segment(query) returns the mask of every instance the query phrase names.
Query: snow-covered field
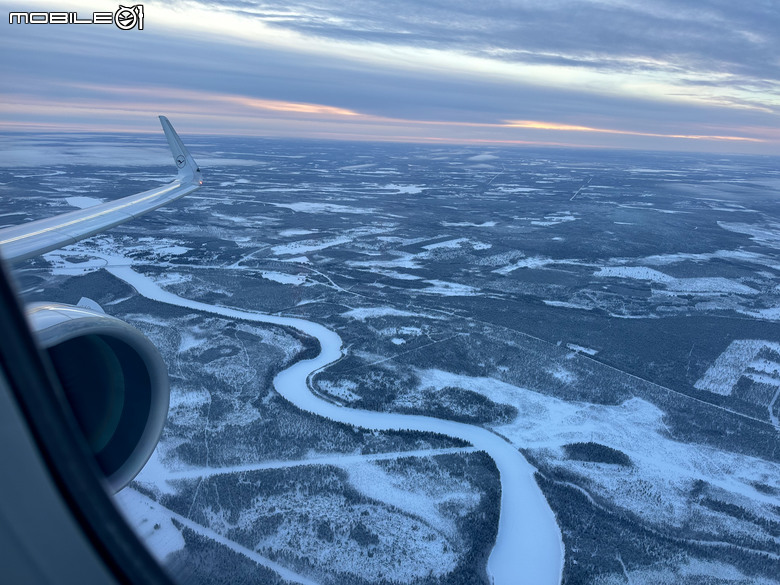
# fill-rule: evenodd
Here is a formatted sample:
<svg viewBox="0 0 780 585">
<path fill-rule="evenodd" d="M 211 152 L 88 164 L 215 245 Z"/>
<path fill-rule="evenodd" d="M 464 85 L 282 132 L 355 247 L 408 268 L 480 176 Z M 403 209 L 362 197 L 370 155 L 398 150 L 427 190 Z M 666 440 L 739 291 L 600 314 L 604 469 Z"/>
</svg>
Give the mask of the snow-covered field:
<svg viewBox="0 0 780 585">
<path fill-rule="evenodd" d="M 117 263 L 105 257 L 108 272 L 133 286 L 144 297 L 161 302 L 250 322 L 274 324 L 292 327 L 318 339 L 323 350 L 316 358 L 300 361 L 278 374 L 273 382 L 278 392 L 297 407 L 329 419 L 374 430 L 413 430 L 439 433 L 462 439 L 490 454 L 499 470 L 502 484 L 500 518 L 496 542 L 488 562 L 488 571 L 496 584 L 512 584 L 516 582 L 516 567 L 519 562 L 530 579 L 541 585 L 559 583 L 563 564 L 563 545 L 555 518 L 533 477 L 533 469 L 516 450 L 497 435 L 479 427 L 429 417 L 365 411 L 342 407 L 318 398 L 309 390 L 308 379 L 310 374 L 341 357 L 341 340 L 336 333 L 318 324 L 300 319 L 281 317 L 192 301 L 165 291 L 151 279 L 137 272 L 122 258 Z M 394 531 L 400 528 L 388 523 L 387 530 Z"/>
<path fill-rule="evenodd" d="M 691 491 L 696 482 L 704 482 L 723 500 L 750 511 L 760 517 L 771 517 L 778 498 L 756 488 L 757 484 L 773 484 L 780 475 L 780 465 L 752 457 L 680 442 L 669 438 L 662 411 L 646 401 L 635 398 L 616 406 L 566 402 L 490 378 L 475 378 L 437 370 L 417 371 L 421 386 L 436 389 L 456 387 L 479 393 L 495 402 L 514 406 L 519 414 L 512 423 L 495 427 L 495 431 L 519 447 L 543 451 L 555 464 L 566 468 L 587 479 L 590 494 L 634 514 L 651 526 L 698 526 L 703 539 L 726 535 L 757 538 L 780 551 L 780 537 L 769 530 L 761 532 L 751 522 L 742 522 L 713 512 L 691 501 Z M 593 441 L 627 454 L 633 465 L 629 470 L 619 465 L 567 460 L 561 448 L 567 443 Z M 562 366 L 553 374 L 570 383 L 576 383 L 574 376 Z"/>
<path fill-rule="evenodd" d="M 453 571 L 466 565 L 482 572 L 493 532 L 483 534 L 483 548 L 467 541 L 480 514 L 491 528 L 499 497 L 489 452 L 501 474 L 501 520 L 488 568 L 498 583 L 517 583 L 517 565 L 527 564 L 530 581 L 558 582 L 564 558 L 563 578 L 582 583 L 770 583 L 768 567 L 778 566 L 777 507 L 780 472 L 771 446 L 780 425 L 780 304 L 776 167 L 761 159 L 746 171 L 745 160 L 548 152 L 420 146 L 413 156 L 369 145 L 281 145 L 270 141 L 259 155 L 253 145 L 208 152 L 199 162 L 210 161 L 205 189 L 172 207 L 64 251 L 53 252 L 21 273 L 25 293 L 38 295 L 52 278 L 65 302 L 93 295 L 109 312 L 117 311 L 164 348 L 174 384 L 168 434 L 132 489 L 119 496 L 160 558 L 182 559 L 206 541 L 228 559 L 228 550 L 295 583 L 332 582 L 334 573 L 369 582 L 426 583 L 458 579 Z M 0 217 L 11 223 L 101 202 L 109 182 L 143 188 L 168 179 L 162 169 L 143 172 L 146 145 L 119 140 L 101 153 L 99 136 L 67 151 L 48 139 L 26 141 L 9 157 L 31 167 L 12 169 L 0 183 L 23 182 L 25 212 L 0 201 Z M 73 180 L 60 169 L 37 169 L 59 149 L 66 162 L 104 165 L 108 155 L 126 157 L 132 172 L 107 169 Z M 569 449 L 577 444 L 604 448 L 623 464 L 576 457 Z M 605 525 L 626 538 L 607 549 L 591 534 Z M 253 481 L 257 492 L 239 506 L 230 499 Z M 274 492 L 268 478 L 290 469 L 289 482 Z M 536 482 L 520 450 L 541 470 Z M 284 369 L 303 350 L 310 359 Z M 99 283 L 94 295 L 78 283 Z M 399 413 L 444 416 L 469 423 Z M 306 482 L 307 474 L 333 483 Z M 157 144 L 150 153 L 169 159 Z"/>
<path fill-rule="evenodd" d="M 746 285 L 721 277 L 699 278 L 676 278 L 654 269 L 640 266 L 614 266 L 612 267 L 604 267 L 595 272 L 594 276 L 605 278 L 618 278 L 644 280 L 659 284 L 664 285 L 664 290 L 672 293 L 693 294 L 731 294 L 756 295 L 758 291 Z"/>
<path fill-rule="evenodd" d="M 703 377 L 695 383 L 694 387 L 723 395 L 730 395 L 739 378 L 749 369 L 763 370 L 776 375 L 780 369 L 780 365 L 773 368 L 768 360 L 757 360 L 759 354 L 764 348 L 776 352 L 780 352 L 780 343 L 763 340 L 735 340 L 728 347 L 708 369 Z"/>
</svg>

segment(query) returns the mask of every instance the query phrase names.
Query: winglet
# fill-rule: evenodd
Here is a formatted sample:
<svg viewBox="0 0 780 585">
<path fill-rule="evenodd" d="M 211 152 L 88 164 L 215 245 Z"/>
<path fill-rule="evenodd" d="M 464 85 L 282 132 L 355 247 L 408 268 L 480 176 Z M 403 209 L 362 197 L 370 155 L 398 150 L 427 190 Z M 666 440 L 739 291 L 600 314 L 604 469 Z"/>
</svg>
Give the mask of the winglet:
<svg viewBox="0 0 780 585">
<path fill-rule="evenodd" d="M 178 179 L 182 182 L 191 182 L 202 186 L 202 176 L 198 166 L 181 140 L 167 117 L 161 115 L 159 118 L 178 170 Z"/>
</svg>

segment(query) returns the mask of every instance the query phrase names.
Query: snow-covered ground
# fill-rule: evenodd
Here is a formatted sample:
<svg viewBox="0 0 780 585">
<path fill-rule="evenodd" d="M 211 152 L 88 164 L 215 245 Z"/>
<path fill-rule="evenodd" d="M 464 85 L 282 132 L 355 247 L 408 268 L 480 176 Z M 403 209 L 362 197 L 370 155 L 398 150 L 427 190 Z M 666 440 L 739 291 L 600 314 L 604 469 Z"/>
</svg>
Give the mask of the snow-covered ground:
<svg viewBox="0 0 780 585">
<path fill-rule="evenodd" d="M 737 340 L 732 342 L 708 369 L 703 377 L 694 384 L 696 388 L 723 395 L 730 395 L 735 385 L 748 368 L 754 365 L 760 351 L 766 348 L 780 353 L 780 343 L 762 340 Z"/>
<path fill-rule="evenodd" d="M 322 352 L 315 358 L 300 361 L 275 376 L 274 386 L 279 393 L 297 407 L 332 420 L 375 430 L 406 430 L 434 432 L 464 440 L 491 455 L 499 471 L 502 487 L 499 525 L 495 545 L 488 560 L 488 572 L 496 585 L 514 585 L 517 581 L 517 567 L 521 565 L 528 582 L 543 585 L 556 585 L 560 582 L 563 565 L 563 543 L 555 517 L 533 477 L 534 468 L 524 459 L 517 449 L 489 430 L 466 424 L 423 416 L 365 411 L 336 405 L 313 395 L 308 386 L 308 376 L 341 358 L 341 338 L 334 332 L 321 325 L 301 319 L 282 317 L 198 302 L 180 297 L 163 289 L 152 279 L 134 270 L 124 258 L 104 258 L 108 272 L 132 286 L 142 295 L 153 300 L 244 321 L 280 325 L 294 328 L 318 339 Z"/>
<path fill-rule="evenodd" d="M 594 272 L 594 276 L 605 278 L 609 277 L 629 279 L 644 280 L 664 285 L 666 291 L 688 294 L 732 294 L 755 295 L 758 291 L 748 286 L 723 277 L 687 278 L 676 278 L 654 269 L 641 266 L 607 266 Z"/>
<path fill-rule="evenodd" d="M 693 444 L 683 443 L 669 438 L 662 410 L 643 400 L 634 398 L 615 406 L 568 402 L 491 378 L 466 376 L 438 370 L 419 370 L 420 387 L 439 389 L 457 387 L 477 392 L 497 403 L 514 406 L 519 414 L 512 423 L 496 426 L 495 430 L 518 447 L 546 450 L 556 462 L 588 478 L 592 489 L 600 496 L 656 526 L 681 526 L 696 523 L 715 533 L 750 535 L 775 542 L 780 551 L 780 537 L 767 532 L 759 535 L 755 525 L 708 512 L 691 505 L 690 491 L 696 481 L 704 481 L 720 492 L 720 497 L 764 517 L 771 517 L 778 498 L 756 489 L 756 484 L 771 483 L 780 477 L 780 465 L 757 458 Z M 625 453 L 633 463 L 631 470 L 615 465 L 566 460 L 561 448 L 566 443 L 594 441 Z M 573 374 L 561 366 L 553 375 L 573 381 Z"/>
<path fill-rule="evenodd" d="M 342 316 L 347 317 L 361 321 L 365 321 L 368 319 L 387 317 L 408 317 L 434 319 L 441 319 L 441 317 L 417 312 L 413 312 L 396 309 L 392 307 L 368 307 L 352 309 L 343 313 Z"/>
</svg>

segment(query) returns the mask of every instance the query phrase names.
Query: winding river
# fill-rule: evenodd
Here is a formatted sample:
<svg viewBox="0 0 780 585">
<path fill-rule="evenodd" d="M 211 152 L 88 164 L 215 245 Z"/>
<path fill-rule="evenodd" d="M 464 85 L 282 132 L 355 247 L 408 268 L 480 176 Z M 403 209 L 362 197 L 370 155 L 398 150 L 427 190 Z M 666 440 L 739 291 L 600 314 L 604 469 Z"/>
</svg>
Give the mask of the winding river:
<svg viewBox="0 0 780 585">
<path fill-rule="evenodd" d="M 485 428 L 426 416 L 376 412 L 339 406 L 318 397 L 310 391 L 309 381 L 312 376 L 342 356 L 342 340 L 337 333 L 319 324 L 298 318 L 283 317 L 203 303 L 186 299 L 164 290 L 151 279 L 133 270 L 126 259 L 104 258 L 107 262 L 106 270 L 133 287 L 142 295 L 152 300 L 241 320 L 290 327 L 315 338 L 320 342 L 321 352 L 314 358 L 300 361 L 279 373 L 273 380 L 275 389 L 286 399 L 300 409 L 336 421 L 371 430 L 404 430 L 433 432 L 463 440 L 484 451 L 494 460 L 500 474 L 501 488 L 500 517 L 496 541 L 488 560 L 487 571 L 494 585 L 558 585 L 561 581 L 564 553 L 561 534 L 554 515 L 533 477 L 534 469 L 512 444 Z"/>
</svg>

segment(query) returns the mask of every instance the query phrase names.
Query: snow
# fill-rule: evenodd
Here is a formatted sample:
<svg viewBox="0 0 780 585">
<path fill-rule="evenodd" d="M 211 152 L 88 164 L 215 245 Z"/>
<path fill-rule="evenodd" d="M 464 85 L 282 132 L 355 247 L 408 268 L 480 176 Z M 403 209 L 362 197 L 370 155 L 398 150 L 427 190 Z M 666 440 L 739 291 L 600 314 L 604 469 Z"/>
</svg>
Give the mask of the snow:
<svg viewBox="0 0 780 585">
<path fill-rule="evenodd" d="M 546 227 L 557 225 L 561 223 L 570 222 L 580 219 L 568 211 L 564 211 L 542 217 L 544 218 L 514 218 L 517 219 L 526 219 L 531 220 L 530 224 L 535 226 Z"/>
<path fill-rule="evenodd" d="M 306 282 L 306 277 L 303 275 L 294 275 L 273 271 L 262 271 L 261 274 L 262 278 L 282 284 L 300 285 Z"/>
<path fill-rule="evenodd" d="M 418 337 L 423 335 L 423 329 L 420 327 L 402 326 L 400 327 L 391 327 L 385 328 L 379 331 L 380 334 L 388 336 L 397 336 Z M 395 338 L 390 340 L 397 345 L 407 342 L 406 340 L 400 337 L 393 337 Z M 431 315 L 423 315 L 426 317 L 432 319 L 441 319 L 442 317 Z"/>
<path fill-rule="evenodd" d="M 419 291 L 428 294 L 435 294 L 445 296 L 476 296 L 481 294 L 479 290 L 471 286 L 458 283 L 436 280 L 425 280 L 424 282 L 431 286 L 427 287 Z"/>
<path fill-rule="evenodd" d="M 420 280 L 423 278 L 414 274 L 403 273 L 391 270 L 384 270 L 378 269 L 373 272 L 389 277 L 400 280 Z"/>
<path fill-rule="evenodd" d="M 297 256 L 299 257 L 281 259 L 280 261 L 284 262 L 295 263 L 305 264 L 310 263 L 310 260 L 305 256 Z"/>
<path fill-rule="evenodd" d="M 411 185 L 407 185 L 387 184 L 382 188 L 387 189 L 395 190 L 399 193 L 404 194 L 418 194 L 422 192 L 424 188 L 423 186 Z"/>
<path fill-rule="evenodd" d="M 581 310 L 593 310 L 595 307 L 590 307 L 573 303 L 563 301 L 547 300 L 541 300 L 546 305 L 555 307 L 576 309 Z"/>
<path fill-rule="evenodd" d="M 457 502 L 460 508 L 468 510 L 478 504 L 479 498 L 472 492 L 453 493 L 448 491 L 438 497 L 431 493 L 424 492 L 426 486 L 410 486 L 407 478 L 402 475 L 386 473 L 378 464 L 370 462 L 363 462 L 345 466 L 350 484 L 365 496 L 385 503 L 421 520 L 451 538 L 457 538 L 457 529 L 452 521 L 442 515 L 438 508 L 443 504 Z M 428 488 L 435 489 L 435 485 Z"/>
<path fill-rule="evenodd" d="M 162 255 L 181 255 L 191 250 L 192 249 L 187 247 L 174 245 L 175 246 L 170 246 L 155 248 L 154 249 L 155 254 Z"/>
<path fill-rule="evenodd" d="M 457 447 L 453 448 L 408 450 L 374 453 L 355 453 L 351 454 L 337 453 L 322 454 L 315 452 L 310 452 L 308 456 L 302 459 L 288 460 L 271 460 L 220 467 L 191 467 L 167 472 L 166 481 L 174 481 L 184 479 L 196 479 L 254 471 L 274 469 L 286 469 L 296 467 L 319 466 L 331 465 L 344 467 L 349 465 L 375 461 L 392 460 L 404 458 L 431 457 L 430 456 L 472 453 L 476 451 L 473 447 Z"/>
<path fill-rule="evenodd" d="M 571 343 L 566 343 L 566 347 L 571 350 L 579 353 L 583 353 L 592 356 L 596 355 L 598 352 L 597 350 L 589 348 L 579 345 Z"/>
<path fill-rule="evenodd" d="M 780 320 L 780 307 L 772 307 L 772 308 L 756 310 L 757 311 L 740 310 L 739 312 L 756 318 L 768 320 L 772 321 L 776 321 Z"/>
<path fill-rule="evenodd" d="M 364 322 L 368 319 L 374 318 L 391 317 L 406 317 L 423 318 L 438 319 L 439 317 L 418 313 L 400 310 L 390 307 L 368 307 L 352 309 L 341 314 L 344 317 L 355 319 Z"/>
<path fill-rule="evenodd" d="M 295 212 L 316 214 L 327 213 L 362 214 L 373 213 L 377 210 L 370 208 L 358 208 L 336 204 L 328 203 L 307 202 L 285 203 L 277 203 L 267 202 L 268 204 L 276 207 L 287 208 Z"/>
<path fill-rule="evenodd" d="M 713 252 L 699 253 L 676 253 L 652 255 L 641 258 L 610 258 L 609 263 L 613 265 L 618 265 L 633 264 L 639 262 L 652 266 L 661 266 L 681 263 L 684 262 L 706 262 L 715 259 L 735 260 L 743 262 L 747 262 L 770 266 L 779 266 L 776 260 L 768 256 L 754 252 L 742 250 L 717 250 Z"/>
<path fill-rule="evenodd" d="M 654 282 L 665 283 L 673 282 L 675 279 L 665 274 L 650 268 L 634 266 L 635 267 L 604 267 L 594 273 L 594 276 L 603 277 L 612 277 L 636 279 L 645 280 L 649 280 Z"/>
<path fill-rule="evenodd" d="M 455 239 L 429 244 L 422 247 L 429 252 L 438 249 L 458 249 L 465 245 L 470 245 L 475 250 L 483 250 L 492 248 L 492 244 L 471 240 L 467 238 L 459 238 Z"/>
<path fill-rule="evenodd" d="M 243 226 L 247 226 L 254 222 L 248 218 L 243 216 L 237 216 L 229 215 L 212 211 L 211 214 L 212 218 L 219 219 L 238 224 Z"/>
<path fill-rule="evenodd" d="M 775 368 L 780 367 L 773 363 L 774 367 L 756 360 L 760 352 L 766 348 L 780 353 L 780 343 L 762 340 L 736 340 L 731 342 L 725 351 L 721 353 L 712 365 L 708 368 L 703 377 L 694 384 L 695 388 L 727 396 L 731 394 L 740 377 L 745 373 L 747 369 L 755 364 L 764 371 L 776 371 Z"/>
<path fill-rule="evenodd" d="M 344 166 L 338 168 L 338 170 L 360 170 L 376 166 L 376 163 L 367 163 L 363 164 L 360 164 Z"/>
<path fill-rule="evenodd" d="M 412 584 L 430 575 L 438 576 L 452 572 L 457 565 L 457 555 L 444 535 L 417 518 L 375 503 L 367 499 L 359 503 L 348 503 L 342 495 L 293 493 L 281 495 L 272 495 L 258 500 L 255 508 L 243 511 L 234 525 L 238 528 L 254 525 L 261 516 L 273 513 L 281 516 L 281 522 L 272 533 L 255 544 L 258 550 L 280 552 L 286 557 L 306 559 L 306 566 L 311 564 L 327 567 L 329 572 L 357 575 L 362 582 L 385 582 Z M 319 523 L 332 527 L 333 543 L 325 547 L 313 528 L 303 533 L 295 519 L 303 509 Z M 369 552 L 350 535 L 355 519 L 376 537 L 376 542 L 371 544 Z M 343 579 L 338 582 L 345 582 L 352 579 Z"/>
<path fill-rule="evenodd" d="M 441 223 L 442 226 L 447 227 L 495 227 L 498 223 L 495 221 L 486 221 L 482 223 L 460 222 L 445 222 L 447 221 Z"/>
<path fill-rule="evenodd" d="M 645 400 L 632 398 L 619 405 L 599 405 L 586 402 L 568 402 L 491 378 L 468 376 L 433 369 L 416 371 L 421 387 L 458 387 L 478 392 L 495 402 L 515 406 L 518 417 L 510 423 L 494 427 L 495 431 L 508 439 L 513 445 L 527 449 L 545 449 L 555 461 L 555 450 L 571 442 L 594 441 L 624 452 L 631 458 L 635 468 L 629 471 L 619 466 L 566 460 L 560 450 L 558 463 L 588 479 L 589 490 L 655 525 L 681 526 L 694 520 L 694 514 L 704 513 L 691 507 L 690 490 L 695 481 L 703 480 L 724 499 L 761 515 L 771 515 L 777 497 L 758 491 L 753 485 L 779 476 L 780 464 L 698 444 L 687 444 L 670 438 L 664 420 L 664 412 Z M 716 532 L 752 531 L 751 536 L 759 536 L 753 524 L 740 524 L 733 518 L 713 514 L 708 520 Z M 765 532 L 763 539 L 776 538 Z"/>
<path fill-rule="evenodd" d="M 367 268 L 371 269 L 378 268 L 401 268 L 414 270 L 422 267 L 415 255 L 403 252 L 389 252 L 400 256 L 396 259 L 392 260 L 349 261 L 346 263 L 353 268 Z"/>
<path fill-rule="evenodd" d="M 432 250 L 442 248 L 458 248 L 464 243 L 470 241 L 466 238 L 459 238 L 451 240 L 439 242 L 423 246 L 424 249 L 428 250 Z"/>
<path fill-rule="evenodd" d="M 155 502 L 143 496 L 138 492 L 132 489 L 124 489 L 115 495 L 115 499 L 125 518 L 158 561 L 164 561 L 170 554 L 184 549 L 185 541 L 180 531 L 176 528 L 171 520 L 169 512 Z"/>
<path fill-rule="evenodd" d="M 577 378 L 574 373 L 559 365 L 554 368 L 548 371 L 553 377 L 562 382 L 566 384 L 572 384 L 576 382 Z"/>
<path fill-rule="evenodd" d="M 226 538 L 217 532 L 201 525 L 160 505 L 137 491 L 126 487 L 122 492 L 115 496 L 120 507 L 136 516 L 142 524 L 138 528 L 143 535 L 148 529 L 148 523 L 152 526 L 151 530 L 159 530 L 164 533 L 159 537 L 155 533 L 148 534 L 149 540 L 145 540 L 148 544 L 160 546 L 160 550 L 166 555 L 175 550 L 179 550 L 184 544 L 183 538 L 173 524 L 174 520 L 193 531 L 219 543 L 261 565 L 269 568 L 276 572 L 286 581 L 307 585 L 318 585 L 313 581 L 304 577 L 269 559 Z M 163 531 L 163 526 L 166 521 L 176 532 L 181 540 L 181 546 L 177 549 L 179 542 L 167 527 Z M 159 524 L 161 529 L 154 529 L 155 524 Z M 161 553 L 153 550 L 153 553 L 158 555 Z"/>
<path fill-rule="evenodd" d="M 138 166 L 153 167 L 166 160 L 170 161 L 170 149 L 144 145 L 117 142 L 113 145 L 91 142 L 77 142 L 66 147 L 46 140 L 40 140 L 14 136 L 13 142 L 0 141 L 0 167 L 43 167 L 51 165 L 53 160 L 60 165 L 69 165 L 73 164 L 105 166 L 107 162 L 114 163 L 120 160 L 123 166 Z"/>
<path fill-rule="evenodd" d="M 654 269 L 642 266 L 609 266 L 600 268 L 593 275 L 597 277 L 611 277 L 641 280 L 647 280 L 651 282 L 665 285 L 668 292 L 684 294 L 744 294 L 753 295 L 758 294 L 757 290 L 732 280 L 721 277 L 675 278 Z"/>
<path fill-rule="evenodd" d="M 506 193 L 528 193 L 540 191 L 540 188 L 522 187 L 500 187 L 496 190 Z M 545 183 L 542 181 L 537 181 L 537 183 Z"/>
<path fill-rule="evenodd" d="M 208 339 L 196 337 L 189 332 L 189 330 L 180 330 L 180 342 L 177 354 L 181 354 L 201 345 Z"/>
<path fill-rule="evenodd" d="M 317 232 L 313 230 L 305 229 L 298 229 L 292 228 L 294 229 L 288 229 L 280 231 L 278 235 L 282 237 L 289 237 L 294 236 L 309 235 Z"/>
<path fill-rule="evenodd" d="M 776 223 L 761 225 L 742 223 L 735 223 L 719 221 L 717 225 L 726 230 L 747 235 L 753 240 L 758 243 L 766 245 L 776 249 L 780 248 L 780 224 Z"/>
<path fill-rule="evenodd" d="M 286 399 L 297 407 L 335 421 L 376 430 L 403 430 L 435 432 L 464 440 L 489 454 L 498 468 L 502 484 L 498 531 L 495 544 L 488 560 L 487 570 L 495 585 L 508 585 L 516 582 L 516 566 L 521 565 L 530 582 L 541 585 L 560 584 L 563 564 L 563 545 L 560 532 L 553 513 L 533 477 L 534 469 L 522 456 L 518 450 L 497 434 L 477 426 L 424 416 L 367 411 L 338 406 L 312 394 L 307 382 L 312 373 L 341 358 L 342 342 L 338 334 L 319 324 L 301 319 L 272 315 L 208 304 L 183 298 L 162 289 L 151 279 L 135 271 L 129 266 L 108 262 L 107 270 L 136 289 L 140 294 L 157 301 L 240 320 L 288 326 L 318 338 L 322 352 L 315 358 L 297 362 L 274 377 L 273 386 Z M 388 530 L 399 530 L 399 526 L 388 526 Z"/>
<path fill-rule="evenodd" d="M 493 272 L 499 274 L 506 275 L 519 269 L 524 268 L 528 268 L 535 269 L 542 268 L 548 265 L 557 263 L 556 261 L 545 257 L 536 256 L 530 257 L 523 258 L 510 265 L 505 266 L 494 270 Z"/>
<path fill-rule="evenodd" d="M 271 250 L 276 255 L 283 255 L 304 254 L 325 249 L 342 244 L 351 242 L 353 238 L 346 236 L 342 236 L 326 240 L 304 240 L 287 244 L 274 246 Z"/>
<path fill-rule="evenodd" d="M 745 575 L 731 565 L 717 561 L 701 560 L 691 558 L 687 562 L 680 564 L 669 563 L 665 567 L 663 563 L 650 566 L 642 566 L 636 569 L 629 569 L 624 576 L 614 573 L 604 576 L 598 581 L 599 585 L 623 585 L 627 583 L 632 584 L 674 585 L 696 583 L 712 583 L 740 585 L 777 585 L 777 580 L 761 578 L 754 575 Z"/>
<path fill-rule="evenodd" d="M 353 402 L 360 399 L 360 396 L 353 392 L 357 387 L 357 383 L 347 380 L 338 385 L 332 382 L 326 381 L 322 381 L 318 383 L 320 389 L 329 395 L 349 403 Z"/>
<path fill-rule="evenodd" d="M 70 262 L 67 258 L 67 254 L 63 254 L 60 250 L 44 254 L 44 258 L 52 264 L 51 273 L 54 275 L 71 275 L 73 276 L 86 274 L 100 269 L 105 266 L 105 260 L 98 258 L 92 258 L 83 262 Z"/>
</svg>

